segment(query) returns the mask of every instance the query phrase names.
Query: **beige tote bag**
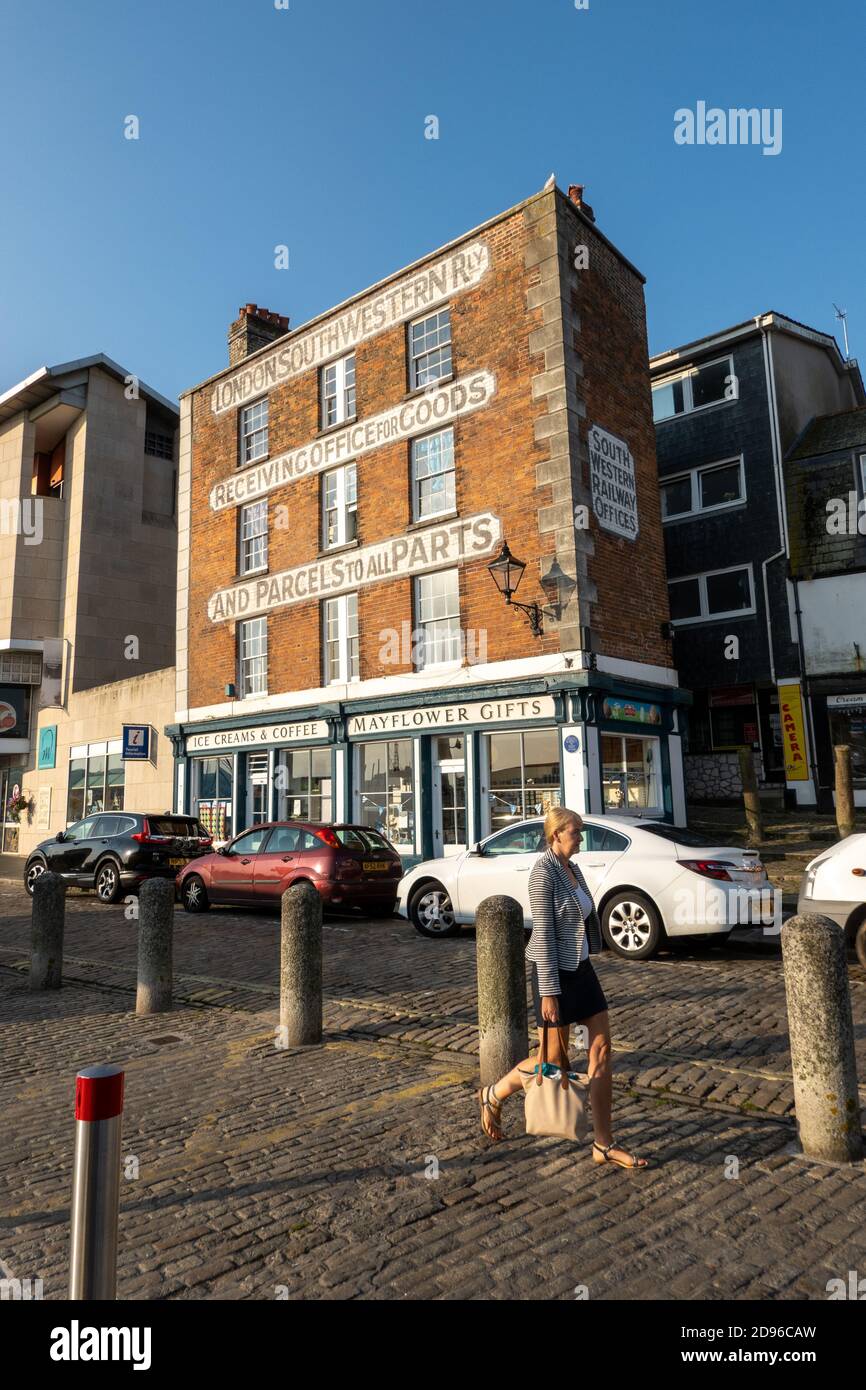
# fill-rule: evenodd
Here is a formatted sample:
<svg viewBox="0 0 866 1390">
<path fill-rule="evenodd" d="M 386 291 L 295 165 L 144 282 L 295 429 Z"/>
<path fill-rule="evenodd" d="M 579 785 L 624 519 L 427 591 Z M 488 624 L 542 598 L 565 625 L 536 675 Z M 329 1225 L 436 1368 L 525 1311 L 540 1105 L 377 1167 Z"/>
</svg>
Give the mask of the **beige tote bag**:
<svg viewBox="0 0 866 1390">
<path fill-rule="evenodd" d="M 525 1095 L 525 1116 L 527 1133 L 582 1141 L 588 1132 L 588 1115 L 590 1095 L 588 1073 L 577 1073 L 577 1079 L 561 1069 L 557 1075 L 544 1075 L 543 1069 L 547 1059 L 548 1028 L 554 1026 L 544 1022 L 537 1061 L 538 1070 L 531 1073 L 521 1072 Z M 561 1053 L 566 1053 L 564 1031 L 559 1029 Z"/>
</svg>

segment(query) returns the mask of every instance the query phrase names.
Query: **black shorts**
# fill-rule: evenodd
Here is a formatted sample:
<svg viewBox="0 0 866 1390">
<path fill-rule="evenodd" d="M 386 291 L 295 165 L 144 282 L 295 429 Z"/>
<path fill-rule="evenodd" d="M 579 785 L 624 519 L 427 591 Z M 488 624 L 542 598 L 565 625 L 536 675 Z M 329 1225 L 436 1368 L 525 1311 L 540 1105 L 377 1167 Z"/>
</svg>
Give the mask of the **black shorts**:
<svg viewBox="0 0 866 1390">
<path fill-rule="evenodd" d="M 578 965 L 577 971 L 559 971 L 561 993 L 558 997 L 559 1003 L 559 1019 L 561 1024 L 581 1023 L 596 1014 L 607 1010 L 608 1006 L 602 987 L 589 957 Z M 537 1026 L 542 1026 L 541 999 L 538 984 L 537 964 L 532 961 L 532 976 L 531 983 Z"/>
</svg>

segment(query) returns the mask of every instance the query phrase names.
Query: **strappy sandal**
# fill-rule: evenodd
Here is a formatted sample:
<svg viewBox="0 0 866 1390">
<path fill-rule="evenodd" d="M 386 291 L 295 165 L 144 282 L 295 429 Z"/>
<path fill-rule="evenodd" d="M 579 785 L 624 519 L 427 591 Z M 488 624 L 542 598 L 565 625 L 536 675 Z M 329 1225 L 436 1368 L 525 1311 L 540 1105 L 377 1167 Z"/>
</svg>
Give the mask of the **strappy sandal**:
<svg viewBox="0 0 866 1390">
<path fill-rule="evenodd" d="M 648 1166 L 646 1160 L 638 1159 L 635 1155 L 630 1153 L 615 1141 L 606 1147 L 594 1142 L 592 1147 L 603 1155 L 599 1158 L 594 1151 L 592 1160 L 597 1163 L 609 1162 L 627 1169 L 641 1169 Z M 629 1159 L 634 1161 L 626 1163 L 622 1159 L 610 1157 L 612 1149 L 618 1149 L 625 1153 Z"/>
<path fill-rule="evenodd" d="M 489 1098 L 491 1093 L 495 1094 L 494 1084 L 482 1088 L 476 1093 L 476 1097 L 479 1101 L 481 1109 L 481 1122 L 482 1130 L 485 1136 L 493 1140 L 500 1140 L 504 1137 L 501 1130 L 501 1101 L 491 1102 Z M 499 1130 L 498 1134 L 487 1128 L 486 1120 L 493 1127 Z"/>
</svg>

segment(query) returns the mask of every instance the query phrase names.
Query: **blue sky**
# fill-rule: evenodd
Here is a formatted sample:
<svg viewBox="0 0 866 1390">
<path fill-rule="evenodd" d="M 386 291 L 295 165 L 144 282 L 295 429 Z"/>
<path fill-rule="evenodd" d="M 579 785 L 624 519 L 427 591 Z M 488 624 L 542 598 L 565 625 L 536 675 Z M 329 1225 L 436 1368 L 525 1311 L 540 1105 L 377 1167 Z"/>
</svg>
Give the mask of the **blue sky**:
<svg viewBox="0 0 866 1390">
<path fill-rule="evenodd" d="M 294 326 L 541 188 L 552 171 L 561 187 L 582 181 L 600 227 L 646 275 L 650 348 L 656 352 L 772 307 L 841 338 L 832 301 L 848 310 L 852 355 L 866 356 L 863 54 L 866 49 L 866 9 L 860 0 L 836 0 L 828 7 L 800 0 L 591 0 L 587 11 L 564 0 L 291 0 L 285 11 L 264 0 L 0 0 L 4 79 L 0 92 L 3 165 L 0 228 L 0 391 L 43 365 L 104 351 L 170 397 L 226 364 L 225 329 L 248 300 L 288 314 Z M 709 106 L 782 108 L 782 153 L 766 157 L 759 146 L 679 146 L 674 141 L 674 112 L 703 100 Z M 274 246 L 289 246 L 289 270 L 274 269 Z M 139 117 L 140 139 L 123 138 L 126 116 Z M 428 115 L 439 117 L 439 140 L 423 138 Z"/>
</svg>

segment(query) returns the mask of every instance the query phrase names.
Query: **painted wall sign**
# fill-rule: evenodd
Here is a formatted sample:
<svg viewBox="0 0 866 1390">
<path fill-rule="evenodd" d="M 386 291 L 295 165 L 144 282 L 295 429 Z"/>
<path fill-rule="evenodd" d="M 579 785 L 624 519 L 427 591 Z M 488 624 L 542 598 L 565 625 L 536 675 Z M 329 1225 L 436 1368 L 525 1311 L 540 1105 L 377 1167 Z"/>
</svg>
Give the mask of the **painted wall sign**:
<svg viewBox="0 0 866 1390">
<path fill-rule="evenodd" d="M 38 788 L 37 793 L 36 824 L 36 830 L 49 830 L 51 819 L 51 803 L 52 789 L 49 785 Z"/>
<path fill-rule="evenodd" d="M 280 745 L 310 739 L 326 739 L 328 735 L 328 725 L 326 720 L 308 720 L 299 722 L 282 722 L 278 724 L 191 734 L 185 739 L 185 750 L 186 754 L 216 750 L 268 745 Z"/>
<path fill-rule="evenodd" d="M 603 703 L 603 715 L 605 719 L 633 722 L 646 723 L 657 725 L 661 724 L 661 711 L 658 705 L 641 702 L 606 698 Z"/>
<path fill-rule="evenodd" d="M 270 389 L 343 353 L 349 352 L 354 346 L 420 314 L 478 283 L 490 267 L 489 247 L 482 241 L 476 241 L 416 272 L 407 275 L 306 332 L 301 332 L 289 342 L 217 382 L 212 390 L 211 407 L 215 415 L 245 403 Z"/>
<path fill-rule="evenodd" d="M 37 765 L 38 769 L 53 769 L 56 763 L 57 725 L 42 727 L 39 732 L 38 755 Z"/>
<path fill-rule="evenodd" d="M 347 730 L 350 739 L 378 733 L 422 731 L 426 729 L 479 724 L 489 724 L 555 717 L 555 706 L 553 696 L 541 696 L 466 703 L 456 703 L 451 705 L 394 710 L 378 714 L 368 714 L 348 717 Z"/>
<path fill-rule="evenodd" d="M 784 749 L 786 780 L 809 780 L 803 712 L 800 686 L 796 684 L 779 686 L 779 700 Z"/>
<path fill-rule="evenodd" d="M 482 557 L 492 552 L 501 540 L 501 525 L 499 518 L 490 513 L 482 513 L 464 520 L 434 526 L 326 559 L 271 575 L 265 575 L 213 593 L 208 603 L 208 616 L 212 622 L 246 618 L 321 596 L 334 596 L 385 579 L 417 574 Z"/>
<path fill-rule="evenodd" d="M 398 440 L 437 427 L 488 404 L 496 390 L 495 376 L 489 371 L 481 370 L 422 394 L 368 419 L 351 425 L 255 466 L 249 467 L 216 484 L 210 492 L 210 507 L 216 511 L 248 501 L 303 477 L 340 464 Z"/>
<path fill-rule="evenodd" d="M 615 534 L 633 540 L 637 537 L 639 530 L 634 461 L 629 448 L 625 442 L 597 425 L 592 425 L 588 434 L 590 481 L 593 509 L 601 527 Z"/>
<path fill-rule="evenodd" d="M 124 724 L 122 731 L 122 760 L 136 760 L 147 761 L 150 756 L 150 725 L 132 725 Z"/>
</svg>

